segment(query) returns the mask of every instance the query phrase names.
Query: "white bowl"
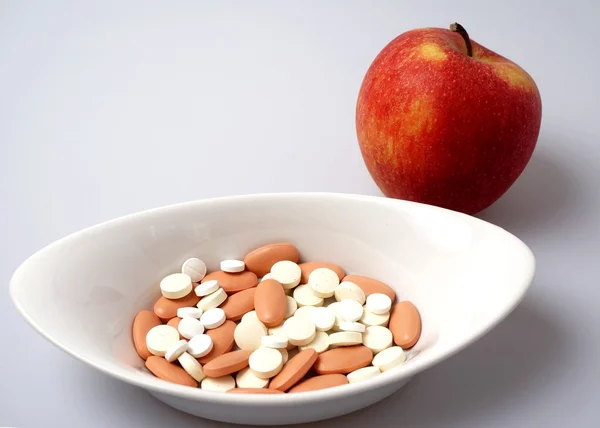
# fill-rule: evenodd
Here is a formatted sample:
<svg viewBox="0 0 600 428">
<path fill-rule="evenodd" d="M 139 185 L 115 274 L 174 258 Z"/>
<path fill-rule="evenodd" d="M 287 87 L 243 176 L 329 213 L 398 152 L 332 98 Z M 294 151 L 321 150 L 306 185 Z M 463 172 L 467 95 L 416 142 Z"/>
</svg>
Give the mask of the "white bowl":
<svg viewBox="0 0 600 428">
<path fill-rule="evenodd" d="M 206 418 L 233 423 L 278 425 L 316 421 L 349 413 L 372 404 L 394 393 L 418 373 L 447 358 L 481 337 L 512 311 L 525 294 L 534 277 L 535 263 L 532 253 L 524 243 L 501 228 L 470 216 L 430 206 L 384 198 L 339 194 L 300 194 L 266 194 L 221 198 L 168 206 L 127 216 L 86 229 L 62 239 L 34 254 L 19 267 L 12 278 L 10 288 L 12 298 L 21 315 L 45 338 L 73 356 L 113 377 L 145 389 L 167 404 L 188 413 Z M 304 260 L 327 261 L 339 264 L 349 272 L 371 276 L 385 282 L 396 290 L 399 300 L 411 300 L 420 311 L 423 323 L 422 336 L 405 364 L 368 381 L 312 392 L 275 396 L 238 395 L 210 392 L 168 383 L 149 375 L 132 345 L 131 326 L 134 315 L 141 309 L 151 307 L 160 294 L 158 284 L 163 276 L 178 271 L 183 260 L 192 256 L 201 257 L 213 271 L 221 259 L 240 258 L 256 246 L 277 241 L 288 241 L 296 244 Z"/>
</svg>

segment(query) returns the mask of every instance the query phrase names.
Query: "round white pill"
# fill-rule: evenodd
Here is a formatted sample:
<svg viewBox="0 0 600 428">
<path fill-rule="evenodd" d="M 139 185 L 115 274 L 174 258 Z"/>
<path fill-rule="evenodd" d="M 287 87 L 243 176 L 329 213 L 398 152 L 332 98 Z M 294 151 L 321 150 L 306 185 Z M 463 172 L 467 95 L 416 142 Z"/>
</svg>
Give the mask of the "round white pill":
<svg viewBox="0 0 600 428">
<path fill-rule="evenodd" d="M 288 360 L 289 356 L 288 355 L 288 351 L 285 349 L 277 349 L 282 355 L 283 362 L 284 366 L 285 364 Z"/>
<path fill-rule="evenodd" d="M 227 294 L 222 288 L 218 288 L 217 290 L 210 294 L 204 297 L 198 302 L 197 306 L 205 311 L 206 311 L 212 308 L 215 308 L 222 304 L 227 298 Z"/>
<path fill-rule="evenodd" d="M 355 345 L 362 344 L 362 333 L 342 331 L 344 332 L 339 332 L 333 333 L 329 335 L 329 342 L 330 346 L 351 346 Z"/>
<path fill-rule="evenodd" d="M 295 316 L 286 320 L 283 325 L 285 333 L 290 344 L 297 346 L 302 346 L 308 344 L 314 339 L 316 330 L 313 322 L 309 318 L 303 317 L 295 317 Z"/>
<path fill-rule="evenodd" d="M 278 335 L 265 335 L 267 336 L 262 336 L 261 341 L 261 346 L 277 349 L 285 349 L 288 345 L 288 341 L 287 337 Z"/>
<path fill-rule="evenodd" d="M 180 340 L 178 331 L 174 327 L 166 325 L 158 325 L 149 330 L 146 336 L 146 344 L 148 349 L 153 355 L 164 356 L 166 352 L 169 348 Z"/>
<path fill-rule="evenodd" d="M 187 350 L 188 346 L 188 342 L 185 340 L 179 340 L 179 341 L 170 346 L 167 350 L 164 357 L 169 363 L 174 361 Z"/>
<path fill-rule="evenodd" d="M 201 308 L 193 307 L 183 307 L 177 309 L 177 317 L 182 318 L 190 317 L 193 318 L 199 319 L 202 315 L 203 311 Z"/>
<path fill-rule="evenodd" d="M 387 295 L 380 293 L 375 293 L 368 296 L 366 300 L 366 309 L 373 313 L 373 314 L 380 315 L 386 314 L 390 311 L 392 303 L 391 299 Z"/>
<path fill-rule="evenodd" d="M 220 308 L 213 308 L 208 310 L 201 316 L 200 321 L 206 329 L 214 329 L 220 327 L 226 320 L 226 316 L 224 311 Z"/>
<path fill-rule="evenodd" d="M 270 272 L 271 278 L 281 283 L 284 289 L 291 289 L 295 287 L 299 284 L 301 276 L 301 270 L 299 266 L 295 263 L 291 261 L 279 261 L 273 265 Z"/>
<path fill-rule="evenodd" d="M 283 359 L 282 354 L 276 349 L 264 347 L 260 347 L 251 354 L 249 358 L 249 366 L 252 371 L 257 377 L 265 379 L 270 378 L 276 375 L 280 372 L 283 365 Z"/>
<path fill-rule="evenodd" d="M 235 327 L 234 334 L 234 338 L 235 342 L 240 349 L 253 351 L 257 349 L 261 346 L 261 337 L 267 335 L 267 328 L 261 322 L 250 319 L 249 321 L 242 322 Z"/>
<path fill-rule="evenodd" d="M 193 337 L 188 343 L 188 348 L 187 352 L 197 359 L 204 356 L 211 352 L 213 348 L 213 343 L 212 339 L 209 335 L 205 334 L 201 334 Z"/>
<path fill-rule="evenodd" d="M 271 328 L 268 329 L 268 335 L 276 335 L 286 339 L 287 341 L 287 337 L 284 330 L 283 325 L 283 324 L 279 325 L 279 326 Z M 289 343 L 288 339 L 288 344 L 286 348 L 288 350 L 295 348 L 295 345 Z"/>
<path fill-rule="evenodd" d="M 326 351 L 329 347 L 329 335 L 322 331 L 317 331 L 313 340 L 309 344 L 299 347 L 300 350 L 304 350 L 310 348 L 314 349 L 319 354 Z"/>
<path fill-rule="evenodd" d="M 272 279 L 272 277 L 270 273 L 265 274 L 259 281 L 260 282 L 261 282 L 268 279 Z"/>
<path fill-rule="evenodd" d="M 206 264 L 201 260 L 197 258 L 190 258 L 185 261 L 182 265 L 181 272 L 189 276 L 193 282 L 198 282 L 202 280 L 206 274 L 207 270 Z"/>
<path fill-rule="evenodd" d="M 242 388 L 264 388 L 269 384 L 269 379 L 262 379 L 258 377 L 253 373 L 249 367 L 247 367 L 238 372 L 236 376 L 236 381 L 237 387 Z"/>
<path fill-rule="evenodd" d="M 364 291 L 360 287 L 354 283 L 349 281 L 343 281 L 335 290 L 335 298 L 337 301 L 341 301 L 345 299 L 349 299 L 354 300 L 364 306 L 366 299 Z"/>
<path fill-rule="evenodd" d="M 200 383 L 206 376 L 203 371 L 200 363 L 193 356 L 186 352 L 179 356 L 178 361 L 183 369 L 193 378 Z"/>
<path fill-rule="evenodd" d="M 323 298 L 316 295 L 308 284 L 304 284 L 299 286 L 294 289 L 293 296 L 297 303 L 299 307 L 306 306 L 322 306 L 323 302 Z"/>
<path fill-rule="evenodd" d="M 254 321 L 259 321 L 259 320 L 255 310 L 248 312 L 242 316 L 241 321 L 242 322 L 248 321 L 251 319 Z"/>
<path fill-rule="evenodd" d="M 335 317 L 335 322 L 333 328 L 333 330 L 339 330 L 339 327 L 344 320 L 343 319 L 341 315 L 340 308 L 341 303 L 340 302 L 336 302 L 331 304 L 327 307 L 327 310 L 331 312 Z"/>
<path fill-rule="evenodd" d="M 339 284 L 339 277 L 333 270 L 326 268 L 317 268 L 311 272 L 308 279 L 308 283 L 315 295 L 325 298 L 334 295 L 335 290 Z"/>
<path fill-rule="evenodd" d="M 220 286 L 217 280 L 209 280 L 205 282 L 198 285 L 195 289 L 195 294 L 200 297 L 203 297 L 208 295 L 218 290 Z"/>
<path fill-rule="evenodd" d="M 393 336 L 390 330 L 385 327 L 381 326 L 368 326 L 363 336 L 363 344 L 370 349 L 376 354 L 392 346 Z"/>
<path fill-rule="evenodd" d="M 187 339 L 191 339 L 196 336 L 204 333 L 204 326 L 197 318 L 185 317 L 187 318 L 182 318 L 178 325 L 179 332 L 183 337 Z"/>
<path fill-rule="evenodd" d="M 235 379 L 230 375 L 226 375 L 221 377 L 215 378 L 205 377 L 202 381 L 200 387 L 204 390 L 215 392 L 225 392 L 231 389 L 235 388 Z"/>
<path fill-rule="evenodd" d="M 302 306 L 297 309 L 294 315 L 294 317 L 307 317 L 312 320 L 312 314 L 317 308 L 313 306 Z"/>
<path fill-rule="evenodd" d="M 372 364 L 380 369 L 381 372 L 384 372 L 404 363 L 406 359 L 406 355 L 400 346 L 393 346 L 382 351 L 375 355 L 373 359 Z"/>
<path fill-rule="evenodd" d="M 323 307 L 318 307 L 313 310 L 311 315 L 311 319 L 315 326 L 317 331 L 326 332 L 333 328 L 336 319 L 333 312 L 327 308 Z"/>
<path fill-rule="evenodd" d="M 361 318 L 359 321 L 367 326 L 386 326 L 389 320 L 390 314 L 388 313 L 380 315 L 374 314 L 366 309 L 365 309 Z"/>
<path fill-rule="evenodd" d="M 349 299 L 345 299 L 339 302 L 339 306 L 337 309 L 342 319 L 345 321 L 355 322 L 360 320 L 363 314 L 363 306 L 355 300 Z"/>
<path fill-rule="evenodd" d="M 344 321 L 339 326 L 341 331 L 346 331 L 353 332 L 364 333 L 366 329 L 365 325 L 358 322 L 350 322 Z"/>
<path fill-rule="evenodd" d="M 293 297 L 287 296 L 286 297 L 286 312 L 284 318 L 285 319 L 286 319 L 294 315 L 294 314 L 298 308 L 297 302 L 296 301 Z"/>
<path fill-rule="evenodd" d="M 372 366 L 368 366 L 356 370 L 352 372 L 347 374 L 347 378 L 349 383 L 355 383 L 376 377 L 378 375 L 381 373 L 379 368 Z"/>
<path fill-rule="evenodd" d="M 189 294 L 192 290 L 192 282 L 191 278 L 187 275 L 182 273 L 176 273 L 167 276 L 161 280 L 160 285 L 161 292 L 164 297 L 170 299 L 177 299 L 182 298 Z"/>
<path fill-rule="evenodd" d="M 225 272 L 232 273 L 236 273 L 241 272 L 245 270 L 245 264 L 243 261 L 239 260 L 225 260 L 220 262 L 220 269 Z"/>
</svg>

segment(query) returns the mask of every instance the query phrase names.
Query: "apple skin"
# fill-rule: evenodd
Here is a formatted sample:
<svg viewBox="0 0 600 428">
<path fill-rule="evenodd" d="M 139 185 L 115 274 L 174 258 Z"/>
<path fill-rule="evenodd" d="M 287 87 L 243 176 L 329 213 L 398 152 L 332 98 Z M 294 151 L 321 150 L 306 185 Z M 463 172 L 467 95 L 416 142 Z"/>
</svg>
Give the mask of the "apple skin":
<svg viewBox="0 0 600 428">
<path fill-rule="evenodd" d="M 474 215 L 489 206 L 508 190 L 525 168 L 535 148 L 541 124 L 542 106 L 538 88 L 529 74 L 516 64 L 471 40 L 473 57 L 468 56 L 465 40 L 456 32 L 440 28 L 423 28 L 405 32 L 390 42 L 377 56 L 366 73 L 359 92 L 356 111 L 356 128 L 360 149 L 369 173 L 385 196 L 430 204 Z"/>
</svg>

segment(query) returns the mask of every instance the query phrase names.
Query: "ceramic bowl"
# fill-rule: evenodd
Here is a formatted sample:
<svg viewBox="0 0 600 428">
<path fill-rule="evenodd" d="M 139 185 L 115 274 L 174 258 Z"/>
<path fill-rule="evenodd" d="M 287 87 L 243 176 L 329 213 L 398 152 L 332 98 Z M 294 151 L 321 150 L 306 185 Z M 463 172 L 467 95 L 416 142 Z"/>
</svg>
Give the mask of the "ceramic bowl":
<svg viewBox="0 0 600 428">
<path fill-rule="evenodd" d="M 144 389 L 161 401 L 182 411 L 205 418 L 232 423 L 279 425 L 315 421 L 346 414 L 368 406 L 394 393 L 414 376 L 456 353 L 484 335 L 512 311 L 525 294 L 534 277 L 535 263 L 532 253 L 524 243 L 503 229 L 473 217 L 435 207 L 398 200 L 358 195 L 290 193 L 237 196 L 179 204 L 133 214 L 92 227 L 63 238 L 31 256 L 15 272 L 10 285 L 11 296 L 19 312 L 32 327 L 48 340 L 72 356 L 111 376 Z M 349 272 L 375 277 L 394 288 L 400 300 L 412 300 L 422 315 L 422 335 L 406 363 L 371 380 L 313 392 L 270 396 L 217 393 L 168 383 L 149 374 L 134 349 L 131 337 L 132 320 L 139 310 L 151 307 L 160 294 L 158 284 L 161 278 L 180 269 L 182 261 L 193 256 L 203 259 L 211 270 L 216 270 L 220 260 L 242 257 L 257 246 L 286 240 L 296 245 L 304 261 L 327 261 L 339 264 Z"/>
</svg>

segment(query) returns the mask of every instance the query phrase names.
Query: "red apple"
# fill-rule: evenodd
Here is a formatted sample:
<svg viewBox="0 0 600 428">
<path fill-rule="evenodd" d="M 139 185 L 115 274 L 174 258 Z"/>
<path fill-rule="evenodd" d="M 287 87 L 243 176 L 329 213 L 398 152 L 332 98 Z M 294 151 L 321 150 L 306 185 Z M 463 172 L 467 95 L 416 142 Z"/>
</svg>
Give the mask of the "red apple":
<svg viewBox="0 0 600 428">
<path fill-rule="evenodd" d="M 462 26 L 453 23 L 450 30 L 439 28 L 416 29 L 402 34 L 389 43 L 378 55 L 368 70 L 361 86 L 356 109 L 356 128 L 362 156 L 373 179 L 386 196 L 431 204 L 470 214 L 477 213 L 490 205 L 509 189 L 525 168 L 534 150 L 540 129 L 542 108 L 539 91 L 532 77 L 518 65 L 471 40 Z"/>
</svg>

